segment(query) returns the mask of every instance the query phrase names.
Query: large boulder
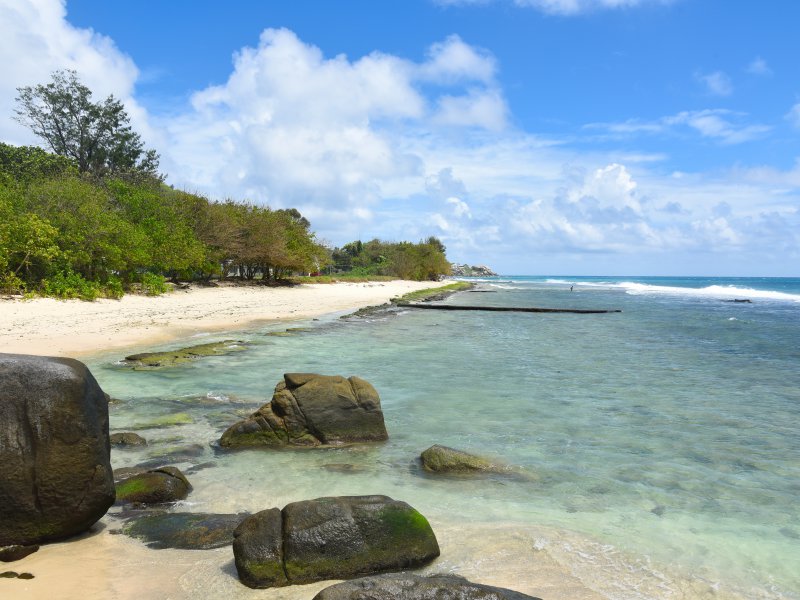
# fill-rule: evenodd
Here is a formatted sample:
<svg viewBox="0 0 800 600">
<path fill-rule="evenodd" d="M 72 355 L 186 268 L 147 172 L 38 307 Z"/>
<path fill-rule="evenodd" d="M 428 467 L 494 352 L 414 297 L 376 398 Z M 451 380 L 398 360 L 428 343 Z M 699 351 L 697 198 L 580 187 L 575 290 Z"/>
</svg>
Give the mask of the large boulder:
<svg viewBox="0 0 800 600">
<path fill-rule="evenodd" d="M 391 573 L 346 581 L 326 588 L 314 596 L 313 600 L 542 600 L 522 593 L 503 588 L 473 583 L 459 576 L 451 575 L 440 575 L 420 576 L 408 573 Z"/>
<path fill-rule="evenodd" d="M 0 354 L 0 497 L 0 545 L 30 544 L 63 538 L 85 531 L 104 515 L 115 499 L 110 457 L 107 398 L 86 366 L 72 359 L 9 354 Z"/>
<path fill-rule="evenodd" d="M 275 509 L 263 511 L 245 519 L 236 530 L 233 548 L 237 570 L 241 581 L 249 586 L 258 588 L 307 583 L 329 579 L 344 579 L 365 575 L 417 567 L 427 564 L 439 555 L 439 548 L 434 534 L 426 518 L 406 503 L 383 496 L 355 496 L 351 497 L 328 497 L 288 504 L 282 511 Z"/>
<path fill-rule="evenodd" d="M 222 447 L 244 447 L 265 446 L 270 447 L 340 445 L 349 443 L 382 441 L 388 439 L 378 394 L 373 386 L 366 381 L 357 377 L 328 376 L 302 373 L 284 374 L 284 380 L 277 384 L 272 400 L 248 418 L 233 425 L 226 430 L 219 441 Z"/>
<path fill-rule="evenodd" d="M 189 482 L 180 470 L 171 466 L 166 466 L 130 476 L 116 484 L 117 503 L 156 504 L 174 502 L 185 499 L 192 488 Z"/>
</svg>

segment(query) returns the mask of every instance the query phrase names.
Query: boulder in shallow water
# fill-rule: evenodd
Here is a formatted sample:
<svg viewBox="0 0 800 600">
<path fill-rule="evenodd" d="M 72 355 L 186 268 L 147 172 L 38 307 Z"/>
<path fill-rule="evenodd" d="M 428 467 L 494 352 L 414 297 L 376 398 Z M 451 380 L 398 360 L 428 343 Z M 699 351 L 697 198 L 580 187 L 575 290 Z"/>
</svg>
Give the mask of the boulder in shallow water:
<svg viewBox="0 0 800 600">
<path fill-rule="evenodd" d="M 455 474 L 466 475 L 480 473 L 497 473 L 506 474 L 510 472 L 507 466 L 498 464 L 480 456 L 437 444 L 427 449 L 421 454 L 420 459 L 424 470 L 434 473 Z"/>
<path fill-rule="evenodd" d="M 271 402 L 263 406 L 246 420 L 238 422 L 227 429 L 220 440 L 220 445 L 224 447 L 269 447 L 338 445 L 350 443 L 382 441 L 388 439 L 378 394 L 372 385 L 360 378 L 298 373 L 289 373 L 277 385 Z"/>
<path fill-rule="evenodd" d="M 133 447 L 146 446 L 147 444 L 146 439 L 137 434 L 132 432 L 120 432 L 111 434 L 110 439 L 111 446 L 128 447 Z"/>
<path fill-rule="evenodd" d="M 0 491 L 0 545 L 20 544 L 25 545 L 63 538 L 83 532 L 101 518 L 113 503 L 115 495 L 110 462 L 107 398 L 86 366 L 72 359 L 9 354 L 0 354 Z"/>
<path fill-rule="evenodd" d="M 180 470 L 174 467 L 167 466 L 136 474 L 116 484 L 117 503 L 156 504 L 172 502 L 184 499 L 192 489 L 189 482 Z"/>
<path fill-rule="evenodd" d="M 356 496 L 352 497 L 328 497 L 288 504 L 282 511 L 275 509 L 263 511 L 245 519 L 236 530 L 233 548 L 237 570 L 241 581 L 251 587 L 269 587 L 307 583 L 329 579 L 343 579 L 382 572 L 423 566 L 439 556 L 439 548 L 434 534 L 426 518 L 407 504 L 384 496 Z"/>
<path fill-rule="evenodd" d="M 504 588 L 473 583 L 459 576 L 451 575 L 440 575 L 420 576 L 408 573 L 390 573 L 382 575 L 371 576 L 344 582 L 326 588 L 314 596 L 313 600 L 542 600 L 525 594 Z"/>
</svg>

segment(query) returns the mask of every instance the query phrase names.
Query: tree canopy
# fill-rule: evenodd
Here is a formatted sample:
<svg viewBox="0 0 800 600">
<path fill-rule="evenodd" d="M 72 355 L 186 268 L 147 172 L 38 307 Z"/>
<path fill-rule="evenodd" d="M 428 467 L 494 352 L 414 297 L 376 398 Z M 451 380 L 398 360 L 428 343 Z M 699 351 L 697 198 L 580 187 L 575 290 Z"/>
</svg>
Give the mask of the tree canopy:
<svg viewBox="0 0 800 600">
<path fill-rule="evenodd" d="M 81 83 L 76 72 L 71 70 L 54 71 L 51 83 L 17 88 L 16 120 L 29 128 L 47 143 L 54 153 L 73 160 L 79 172 L 100 176 L 112 175 L 117 176 L 133 175 L 162 178 L 158 172 L 159 157 L 155 150 L 146 150 L 139 134 L 132 130 L 129 117 L 121 101 L 111 95 L 101 102 L 92 102 L 92 91 Z"/>
</svg>

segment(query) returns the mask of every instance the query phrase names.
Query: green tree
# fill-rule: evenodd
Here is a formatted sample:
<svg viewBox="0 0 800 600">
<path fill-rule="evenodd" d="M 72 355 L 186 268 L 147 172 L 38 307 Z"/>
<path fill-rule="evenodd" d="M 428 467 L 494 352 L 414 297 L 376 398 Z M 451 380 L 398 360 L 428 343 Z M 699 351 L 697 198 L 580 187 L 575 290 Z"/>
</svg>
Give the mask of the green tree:
<svg viewBox="0 0 800 600">
<path fill-rule="evenodd" d="M 132 130 L 129 117 L 120 101 L 111 95 L 101 102 L 93 103 L 91 90 L 79 81 L 77 73 L 71 69 L 53 72 L 51 83 L 17 88 L 16 120 L 29 128 L 46 142 L 56 154 L 74 160 L 80 173 L 89 173 L 96 176 L 115 175 L 129 175 L 162 178 L 158 173 L 159 155 L 153 150 L 145 150 L 140 135 Z"/>
</svg>

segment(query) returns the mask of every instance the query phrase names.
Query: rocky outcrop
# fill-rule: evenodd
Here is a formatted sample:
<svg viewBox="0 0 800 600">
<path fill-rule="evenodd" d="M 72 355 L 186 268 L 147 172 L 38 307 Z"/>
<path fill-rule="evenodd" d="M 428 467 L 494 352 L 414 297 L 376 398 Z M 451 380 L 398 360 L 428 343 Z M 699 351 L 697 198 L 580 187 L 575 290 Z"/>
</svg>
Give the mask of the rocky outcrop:
<svg viewBox="0 0 800 600">
<path fill-rule="evenodd" d="M 451 271 L 453 276 L 476 277 L 489 277 L 496 276 L 499 275 L 489 267 L 484 265 L 472 265 L 451 263 Z"/>
<path fill-rule="evenodd" d="M 127 447 L 146 446 L 147 444 L 146 440 L 138 434 L 131 432 L 120 432 L 118 433 L 111 434 L 110 439 L 110 443 L 112 446 Z"/>
<path fill-rule="evenodd" d="M 189 363 L 203 357 L 224 355 L 245 350 L 246 346 L 244 342 L 235 340 L 225 340 L 223 341 L 197 345 L 170 351 L 142 353 L 128 356 L 122 361 L 123 365 L 131 367 L 135 370 L 148 370 L 170 368 Z"/>
<path fill-rule="evenodd" d="M 383 575 L 371 576 L 344 582 L 326 588 L 314 596 L 313 600 L 528 600 L 542 600 L 510 589 L 473 583 L 461 577 L 453 575 L 440 575 L 420 576 L 408 573 L 391 573 Z"/>
<path fill-rule="evenodd" d="M 423 469 L 429 472 L 437 473 L 460 474 L 489 473 L 509 473 L 509 468 L 504 465 L 498 464 L 483 457 L 437 444 L 427 449 L 421 454 L 420 459 Z"/>
<path fill-rule="evenodd" d="M 156 504 L 174 502 L 184 499 L 192 489 L 190 483 L 179 469 L 170 466 L 166 466 L 134 475 L 123 480 L 116 485 L 117 503 Z"/>
<path fill-rule="evenodd" d="M 240 514 L 178 513 L 162 513 L 164 514 L 148 515 L 135 519 L 123 527 L 122 533 L 144 541 L 148 547 L 156 549 L 172 548 L 183 549 L 212 549 L 230 545 L 233 540 L 233 532 L 244 516 Z"/>
<path fill-rule="evenodd" d="M 236 529 L 233 547 L 236 567 L 241 581 L 250 587 L 263 588 L 306 583 L 329 579 L 343 579 L 388 571 L 419 567 L 439 556 L 439 548 L 434 534 L 426 518 L 407 504 L 384 496 L 356 496 L 352 497 L 330 497 L 288 504 L 282 511 L 275 508 L 259 512 L 244 520 Z"/>
<path fill-rule="evenodd" d="M 378 394 L 374 387 L 366 381 L 357 377 L 328 376 L 302 373 L 289 373 L 277 385 L 271 402 L 263 406 L 248 418 L 233 425 L 225 431 L 220 440 L 220 445 L 224 447 L 246 447 L 263 446 L 270 447 L 340 445 L 349 443 L 382 441 L 388 439 Z"/>
<path fill-rule="evenodd" d="M 76 360 L 0 353 L 0 545 L 20 544 L 25 545 L 67 537 L 86 530 L 105 514 L 115 497 L 110 458 L 107 399 L 87 367 Z"/>
</svg>

